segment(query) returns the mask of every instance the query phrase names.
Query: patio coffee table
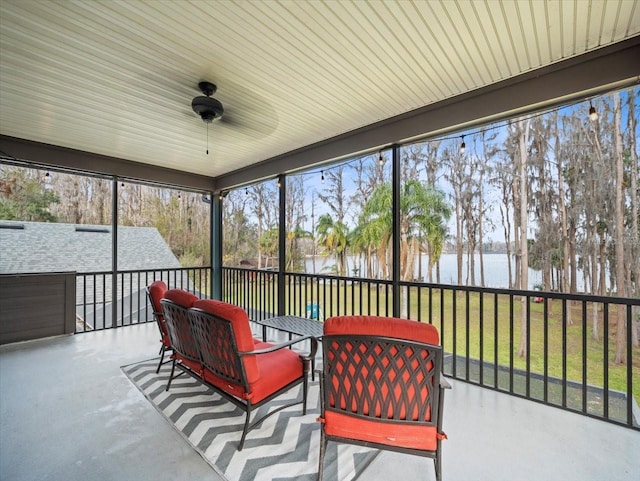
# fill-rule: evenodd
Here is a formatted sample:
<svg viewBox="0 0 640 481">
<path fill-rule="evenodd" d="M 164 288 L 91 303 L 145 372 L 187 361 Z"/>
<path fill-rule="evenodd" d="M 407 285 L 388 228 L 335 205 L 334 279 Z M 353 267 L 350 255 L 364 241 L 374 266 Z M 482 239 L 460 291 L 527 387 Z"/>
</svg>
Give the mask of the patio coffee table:
<svg viewBox="0 0 640 481">
<path fill-rule="evenodd" d="M 263 339 L 266 343 L 266 329 L 267 327 L 282 331 L 289 333 L 289 339 L 292 339 L 292 335 L 296 335 L 305 336 L 309 335 L 318 338 L 323 337 L 323 323 L 316 320 L 294 316 L 278 316 L 270 318 L 256 321 L 262 327 Z"/>
<path fill-rule="evenodd" d="M 263 337 L 263 341 L 266 342 L 266 328 L 271 328 L 289 333 L 289 340 L 291 340 L 293 335 L 308 336 L 312 336 L 320 340 L 323 335 L 323 327 L 324 323 L 316 320 L 294 316 L 278 316 L 257 321 L 255 322 L 262 326 Z M 312 380 L 315 380 L 315 359 L 311 360 L 312 367 L 311 372 L 312 376 Z"/>
</svg>

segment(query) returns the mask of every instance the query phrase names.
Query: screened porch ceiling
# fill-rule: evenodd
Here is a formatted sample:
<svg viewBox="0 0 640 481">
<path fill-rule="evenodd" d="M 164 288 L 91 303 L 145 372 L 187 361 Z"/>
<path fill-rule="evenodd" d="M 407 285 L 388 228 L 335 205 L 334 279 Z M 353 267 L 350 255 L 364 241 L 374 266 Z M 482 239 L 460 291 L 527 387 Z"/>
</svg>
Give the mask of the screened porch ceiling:
<svg viewBox="0 0 640 481">
<path fill-rule="evenodd" d="M 631 39 L 636 47 L 640 28 L 639 0 L 511 1 L 262 1 L 51 1 L 3 0 L 0 4 L 0 134 L 216 178 L 369 126 L 528 73 Z M 225 114 L 208 128 L 191 109 L 191 99 L 200 94 L 196 84 L 203 79 L 218 84 L 214 97 L 224 104 Z M 388 140 L 399 142 L 416 134 L 399 129 L 388 137 L 369 141 L 363 148 L 378 149 Z"/>
</svg>

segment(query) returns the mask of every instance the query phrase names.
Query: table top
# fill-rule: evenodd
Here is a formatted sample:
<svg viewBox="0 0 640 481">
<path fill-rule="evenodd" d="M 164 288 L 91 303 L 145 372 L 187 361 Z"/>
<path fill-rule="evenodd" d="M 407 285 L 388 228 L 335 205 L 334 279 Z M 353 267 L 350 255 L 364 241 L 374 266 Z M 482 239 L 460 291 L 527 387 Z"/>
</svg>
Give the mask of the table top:
<svg viewBox="0 0 640 481">
<path fill-rule="evenodd" d="M 258 324 L 294 334 L 303 336 L 308 335 L 316 337 L 321 337 L 323 334 L 323 322 L 311 319 L 294 316 L 278 316 L 257 321 Z"/>
</svg>

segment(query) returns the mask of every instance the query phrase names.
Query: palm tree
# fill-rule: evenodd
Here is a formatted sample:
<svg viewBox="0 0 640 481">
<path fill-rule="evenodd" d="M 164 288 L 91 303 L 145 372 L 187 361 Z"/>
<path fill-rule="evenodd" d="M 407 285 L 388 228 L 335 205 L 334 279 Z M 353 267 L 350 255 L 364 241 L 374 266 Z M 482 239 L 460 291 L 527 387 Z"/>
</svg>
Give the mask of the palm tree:
<svg viewBox="0 0 640 481">
<path fill-rule="evenodd" d="M 360 216 L 358 226 L 361 232 L 362 244 L 366 246 L 368 261 L 368 265 L 371 265 L 371 255 L 375 252 L 377 260 L 381 278 L 388 278 L 389 267 L 388 254 L 392 231 L 392 193 L 391 184 L 385 183 L 378 186 L 373 192 L 364 207 Z M 369 269 L 369 274 L 373 271 Z"/>
<path fill-rule="evenodd" d="M 319 237 L 318 241 L 325 249 L 329 254 L 335 256 L 338 274 L 341 275 L 346 275 L 346 265 L 349 230 L 348 226 L 342 222 L 338 221 L 334 221 L 330 214 L 324 214 L 319 217 L 316 229 Z"/>
<path fill-rule="evenodd" d="M 400 198 L 401 276 L 403 280 L 410 280 L 413 276 L 413 271 L 416 257 L 422 236 L 431 249 L 430 267 L 435 263 L 441 254 L 447 230 L 446 223 L 451 215 L 451 207 L 446 203 L 444 194 L 436 189 L 427 186 L 417 180 L 409 180 L 404 184 Z M 360 220 L 361 235 L 377 250 L 379 261 L 386 260 L 392 229 L 392 187 L 388 182 L 376 188 L 363 210 Z M 385 267 L 382 272 L 387 272 Z"/>
</svg>

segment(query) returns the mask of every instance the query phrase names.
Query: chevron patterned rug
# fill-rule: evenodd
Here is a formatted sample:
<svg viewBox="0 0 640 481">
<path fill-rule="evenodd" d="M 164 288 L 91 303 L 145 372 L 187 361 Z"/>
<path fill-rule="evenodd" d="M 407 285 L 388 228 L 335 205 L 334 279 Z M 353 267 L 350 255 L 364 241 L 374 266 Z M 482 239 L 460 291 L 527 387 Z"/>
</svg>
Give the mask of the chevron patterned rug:
<svg viewBox="0 0 640 481">
<path fill-rule="evenodd" d="M 214 469 L 229 481 L 316 481 L 320 439 L 320 425 L 316 420 L 319 413 L 319 392 L 318 381 L 310 382 L 306 416 L 301 416 L 301 405 L 290 407 L 270 417 L 259 427 L 249 432 L 243 451 L 237 451 L 245 417 L 244 412 L 186 374 L 173 380 L 169 393 L 165 391 L 171 367 L 170 363 L 164 364 L 159 373 L 155 373 L 157 359 L 122 367 L 123 372 L 163 416 L 168 420 Z M 374 459 L 378 451 L 361 447 L 329 442 L 326 453 L 324 480 L 356 480 Z M 252 418 L 263 415 L 266 411 L 295 399 L 300 394 L 301 386 L 267 404 L 252 414 Z"/>
</svg>

